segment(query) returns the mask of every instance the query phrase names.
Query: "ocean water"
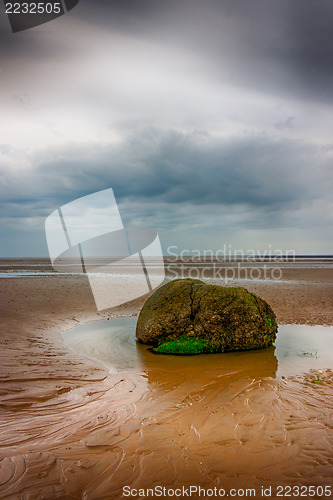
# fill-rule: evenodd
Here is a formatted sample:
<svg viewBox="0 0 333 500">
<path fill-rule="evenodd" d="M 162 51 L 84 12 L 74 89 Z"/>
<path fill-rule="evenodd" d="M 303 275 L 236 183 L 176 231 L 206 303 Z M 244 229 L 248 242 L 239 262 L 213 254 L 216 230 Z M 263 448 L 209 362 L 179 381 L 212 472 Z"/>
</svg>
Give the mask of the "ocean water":
<svg viewBox="0 0 333 500">
<path fill-rule="evenodd" d="M 164 269 L 166 281 L 178 278 L 193 278 L 215 284 L 238 284 L 246 286 L 250 283 L 289 283 L 294 282 L 294 270 L 310 272 L 323 269 L 328 270 L 333 269 L 333 257 L 299 257 L 287 260 L 271 260 L 265 259 L 236 261 L 238 260 L 199 260 L 192 258 L 177 259 L 165 258 Z M 56 272 L 48 259 L 0 259 L 0 279 L 15 278 L 36 278 L 71 275 L 76 276 L 86 276 L 81 271 L 80 266 L 63 263 L 60 272 Z M 98 276 L 108 279 L 117 278 L 131 279 L 135 280 L 142 276 L 142 268 L 138 269 L 136 262 L 127 263 L 125 268 L 120 260 L 112 265 L 112 272 L 103 273 L 98 272 Z M 149 272 L 156 277 L 163 279 L 160 263 L 155 264 L 153 260 L 148 263 Z M 97 275 L 95 271 L 91 275 Z"/>
</svg>

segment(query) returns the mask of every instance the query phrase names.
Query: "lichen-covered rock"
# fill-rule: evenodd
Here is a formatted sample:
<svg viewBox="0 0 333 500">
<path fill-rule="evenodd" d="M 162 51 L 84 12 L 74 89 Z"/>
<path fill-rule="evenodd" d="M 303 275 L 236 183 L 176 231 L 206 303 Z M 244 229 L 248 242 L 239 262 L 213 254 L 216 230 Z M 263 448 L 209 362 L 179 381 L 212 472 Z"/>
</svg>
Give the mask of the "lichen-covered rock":
<svg viewBox="0 0 333 500">
<path fill-rule="evenodd" d="M 267 302 L 242 287 L 228 287 L 206 284 L 200 280 L 192 279 L 177 279 L 166 284 L 157 290 L 145 303 L 138 318 L 136 333 L 136 338 L 140 342 L 154 346 L 156 352 L 167 353 L 192 354 L 203 352 L 224 352 L 229 351 L 261 348 L 270 346 L 276 338 L 277 326 L 275 314 Z"/>
</svg>

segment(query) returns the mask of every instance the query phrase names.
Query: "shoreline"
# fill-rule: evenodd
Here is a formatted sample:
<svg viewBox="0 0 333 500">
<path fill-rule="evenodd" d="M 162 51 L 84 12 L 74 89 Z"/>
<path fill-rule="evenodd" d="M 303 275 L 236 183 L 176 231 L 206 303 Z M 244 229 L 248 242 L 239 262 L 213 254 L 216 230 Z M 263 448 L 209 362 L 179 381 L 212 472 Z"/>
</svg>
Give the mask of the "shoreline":
<svg viewBox="0 0 333 500">
<path fill-rule="evenodd" d="M 293 469 L 311 478 L 313 472 L 305 457 L 311 448 L 312 435 L 320 436 L 322 451 L 316 445 L 313 449 L 314 456 L 327 457 L 317 470 L 327 482 L 333 471 L 333 466 L 327 454 L 330 445 L 327 423 L 331 409 L 327 402 L 332 387 L 304 384 L 304 378 L 277 382 L 272 379 L 257 380 L 244 387 L 231 377 L 213 380 L 200 373 L 191 382 L 176 368 L 171 381 L 159 370 L 152 370 L 147 377 L 128 373 L 108 373 L 107 369 L 70 351 L 62 342 L 62 333 L 80 324 L 108 318 L 136 316 L 146 297 L 101 313 L 97 312 L 85 277 L 60 276 L 49 279 L 45 277 L 1 280 L 1 405 L 3 416 L 0 429 L 5 436 L 1 451 L 1 498 L 17 498 L 18 494 L 35 492 L 35 498 L 83 498 L 119 498 L 120 487 L 130 482 L 133 487 L 156 484 L 162 480 L 170 486 L 195 480 L 203 484 L 214 484 L 222 474 L 226 484 L 234 485 L 238 474 L 238 484 L 255 484 L 256 471 L 263 467 L 261 484 L 269 485 L 286 475 L 285 464 L 291 449 L 294 462 Z M 302 270 L 291 271 L 298 284 L 253 284 L 247 288 L 267 300 L 276 312 L 279 323 L 333 324 L 331 312 L 332 284 L 332 270 L 325 271 L 325 281 L 320 270 L 312 270 L 307 274 Z M 283 420 L 291 435 L 303 435 L 304 441 L 301 450 L 282 439 L 281 427 Z M 253 425 L 258 430 L 254 415 L 274 431 L 272 439 L 263 428 L 261 439 L 250 431 Z M 238 429 L 242 429 L 242 436 L 231 439 L 232 420 L 231 409 L 239 414 Z M 277 469 L 267 465 L 267 453 L 275 441 L 276 451 Z M 288 414 L 295 414 L 304 427 L 297 429 Z M 311 410 L 317 421 L 304 426 Z M 237 391 L 236 396 L 224 389 L 229 383 Z M 164 465 L 167 456 L 173 457 L 173 467 Z M 218 432 L 222 444 L 215 445 L 213 436 Z M 250 397 L 253 414 L 246 409 L 246 400 Z M 263 397 L 268 398 L 270 405 L 259 405 Z M 92 477 L 99 470 L 100 484 Z M 171 393 L 165 389 L 172 383 L 175 388 Z M 219 422 L 224 422 L 225 430 L 220 429 Z M 224 404 L 216 407 L 220 397 Z M 207 408 L 201 401 L 210 401 Z M 190 397 L 181 402 L 185 393 Z M 227 466 L 224 457 L 226 453 L 229 461 Z"/>
</svg>

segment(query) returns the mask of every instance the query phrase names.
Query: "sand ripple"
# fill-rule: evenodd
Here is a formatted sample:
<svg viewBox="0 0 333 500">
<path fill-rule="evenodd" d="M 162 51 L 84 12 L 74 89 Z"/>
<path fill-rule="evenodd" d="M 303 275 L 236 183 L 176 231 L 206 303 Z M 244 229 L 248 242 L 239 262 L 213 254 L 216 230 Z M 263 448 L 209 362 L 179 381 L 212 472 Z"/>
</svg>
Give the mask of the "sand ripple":
<svg viewBox="0 0 333 500">
<path fill-rule="evenodd" d="M 199 484 L 204 487 L 222 486 L 256 488 L 277 484 L 331 484 L 333 475 L 333 447 L 332 426 L 333 404 L 332 392 L 333 370 L 311 372 L 306 376 L 278 380 L 271 377 L 245 377 L 234 371 L 218 374 L 212 370 L 192 371 L 178 363 L 172 370 L 162 368 L 155 364 L 147 370 L 112 373 L 83 387 L 75 388 L 40 399 L 32 405 L 24 405 L 24 398 L 20 397 L 20 413 L 16 404 L 4 404 L 2 430 L 4 438 L 0 477 L 2 498 L 73 498 L 96 499 L 121 498 L 123 485 L 139 488 L 161 485 L 172 487 L 183 485 Z M 313 383 L 323 378 L 324 384 Z"/>
</svg>

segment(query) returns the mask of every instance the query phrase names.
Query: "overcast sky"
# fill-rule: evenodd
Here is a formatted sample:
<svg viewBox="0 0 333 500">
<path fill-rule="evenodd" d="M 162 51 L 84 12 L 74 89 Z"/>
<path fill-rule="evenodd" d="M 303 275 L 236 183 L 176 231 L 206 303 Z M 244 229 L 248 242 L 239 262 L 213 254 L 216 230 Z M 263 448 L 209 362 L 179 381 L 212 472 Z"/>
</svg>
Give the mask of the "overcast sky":
<svg viewBox="0 0 333 500">
<path fill-rule="evenodd" d="M 169 246 L 185 249 L 221 249 L 225 245 L 238 249 L 293 249 L 300 254 L 332 254 L 333 214 L 332 200 L 333 128 L 333 0 L 80 0 L 79 4 L 67 14 L 42 26 L 12 34 L 1 2 L 0 41 L 0 143 L 2 239 L 2 256 L 48 256 L 44 228 L 45 218 L 58 207 L 77 198 L 102 189 L 113 188 L 124 224 L 151 226 L 159 232 L 165 255 Z"/>
</svg>

